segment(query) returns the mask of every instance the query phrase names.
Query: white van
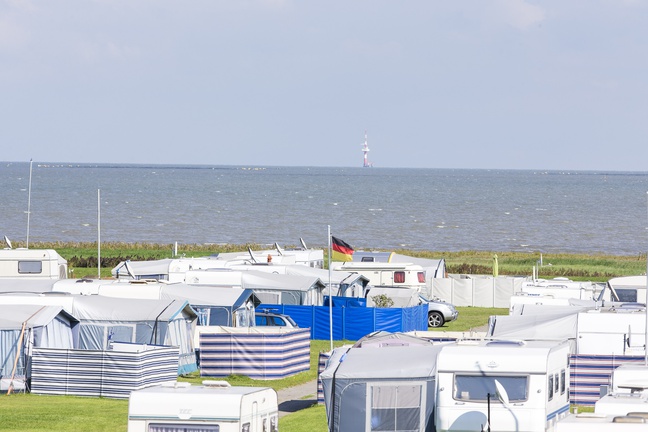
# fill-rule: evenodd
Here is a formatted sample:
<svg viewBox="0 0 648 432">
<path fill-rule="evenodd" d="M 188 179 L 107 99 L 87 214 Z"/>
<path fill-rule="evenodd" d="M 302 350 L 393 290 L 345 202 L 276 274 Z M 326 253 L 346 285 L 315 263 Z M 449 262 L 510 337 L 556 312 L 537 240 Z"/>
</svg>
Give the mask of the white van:
<svg viewBox="0 0 648 432">
<path fill-rule="evenodd" d="M 239 386 L 231 387 L 226 381 L 204 381 L 202 385 L 196 386 L 182 382 L 170 383 L 131 392 L 129 400 L 128 425 L 128 432 L 259 432 L 276 432 L 278 428 L 278 402 L 277 393 L 272 388 Z"/>
<path fill-rule="evenodd" d="M 568 414 L 570 405 L 569 392 L 569 356 L 570 350 L 568 342 L 487 340 L 483 341 L 460 341 L 443 347 L 437 359 L 437 396 L 436 423 L 437 431 L 478 431 L 487 429 L 501 432 L 510 431 L 536 431 L 553 430 L 556 421 Z"/>
</svg>

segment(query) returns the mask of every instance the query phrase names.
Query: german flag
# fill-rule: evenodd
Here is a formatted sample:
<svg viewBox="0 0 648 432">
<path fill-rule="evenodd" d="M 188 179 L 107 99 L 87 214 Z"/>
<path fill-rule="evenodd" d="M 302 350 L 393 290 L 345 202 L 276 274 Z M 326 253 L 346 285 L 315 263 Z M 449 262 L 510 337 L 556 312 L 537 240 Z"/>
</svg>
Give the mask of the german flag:
<svg viewBox="0 0 648 432">
<path fill-rule="evenodd" d="M 335 237 L 331 235 L 332 251 L 332 257 L 333 261 L 339 261 L 343 262 L 352 261 L 352 257 L 354 250 L 351 246 L 342 240 Z"/>
</svg>

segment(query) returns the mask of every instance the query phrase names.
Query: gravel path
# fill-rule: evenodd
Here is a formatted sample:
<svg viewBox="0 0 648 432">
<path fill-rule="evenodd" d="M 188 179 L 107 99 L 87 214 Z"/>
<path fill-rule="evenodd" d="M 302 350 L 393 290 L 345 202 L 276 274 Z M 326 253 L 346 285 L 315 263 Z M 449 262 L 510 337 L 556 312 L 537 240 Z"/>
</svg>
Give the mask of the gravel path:
<svg viewBox="0 0 648 432">
<path fill-rule="evenodd" d="M 279 413 L 279 418 L 299 410 L 307 408 L 317 403 L 317 381 L 313 380 L 304 384 L 284 389 L 278 391 Z"/>
</svg>

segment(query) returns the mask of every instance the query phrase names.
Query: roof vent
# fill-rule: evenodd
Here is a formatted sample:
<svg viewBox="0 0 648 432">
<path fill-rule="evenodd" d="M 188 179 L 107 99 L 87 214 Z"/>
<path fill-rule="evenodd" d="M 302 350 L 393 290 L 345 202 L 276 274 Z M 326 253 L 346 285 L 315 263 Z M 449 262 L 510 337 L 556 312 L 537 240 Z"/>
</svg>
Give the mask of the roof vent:
<svg viewBox="0 0 648 432">
<path fill-rule="evenodd" d="M 487 343 L 487 346 L 524 346 L 526 342 L 519 340 L 492 340 Z"/>
<path fill-rule="evenodd" d="M 206 387 L 210 387 L 223 388 L 231 387 L 231 386 L 227 381 L 221 380 L 205 380 L 201 383 Z"/>
</svg>

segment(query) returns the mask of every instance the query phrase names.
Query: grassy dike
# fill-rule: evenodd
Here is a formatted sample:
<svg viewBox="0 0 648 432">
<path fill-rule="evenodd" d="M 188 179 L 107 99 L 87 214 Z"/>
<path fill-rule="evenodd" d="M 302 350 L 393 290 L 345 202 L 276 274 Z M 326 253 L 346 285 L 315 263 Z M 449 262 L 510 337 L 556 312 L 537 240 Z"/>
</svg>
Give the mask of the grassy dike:
<svg viewBox="0 0 648 432">
<path fill-rule="evenodd" d="M 445 258 L 448 273 L 459 274 L 493 274 L 494 254 L 498 259 L 498 275 L 531 276 L 534 266 L 540 269 L 538 275 L 542 278 L 567 277 L 574 280 L 605 281 L 613 277 L 646 274 L 646 255 L 620 256 L 601 254 L 577 254 L 486 251 L 467 251 L 455 252 L 433 251 L 415 251 L 402 249 L 394 252 L 415 257 L 438 259 Z M 173 244 L 121 243 L 101 243 L 101 277 L 110 277 L 110 270 L 120 262 L 126 260 L 152 260 L 172 257 Z M 98 249 L 96 243 L 68 243 L 60 242 L 46 243 L 30 243 L 31 249 L 54 249 L 66 259 L 74 277 L 97 276 L 97 261 Z M 268 249 L 268 245 L 249 244 L 233 245 L 209 244 L 179 244 L 178 255 L 188 257 L 206 256 L 224 252 L 246 251 L 249 246 L 253 250 Z M 25 247 L 17 241 L 14 247 Z M 286 250 L 297 245 L 285 245 Z"/>
<path fill-rule="evenodd" d="M 127 431 L 128 401 L 111 399 L 19 394 L 6 395 L 0 394 L 0 431 L 47 431 L 58 430 L 96 432 L 105 431 Z M 646 256 L 615 256 L 600 254 L 543 254 L 539 276 L 543 278 L 566 277 L 576 280 L 604 281 L 612 277 L 642 274 L 646 272 Z M 531 275 L 533 267 L 539 265 L 540 253 L 494 252 L 466 251 L 462 252 L 424 252 L 397 250 L 400 254 L 435 259 L 444 258 L 449 273 L 473 274 L 493 274 L 493 255 L 498 254 L 499 275 Z M 113 267 L 123 260 L 146 260 L 168 258 L 172 255 L 173 245 L 157 244 L 101 243 L 102 270 L 100 276 L 108 278 Z M 30 249 L 54 249 L 66 259 L 72 271 L 71 277 L 97 277 L 97 247 L 96 243 L 31 243 Z M 311 369 L 293 377 L 275 381 L 257 381 L 235 375 L 227 379 L 234 385 L 253 385 L 270 386 L 278 390 L 316 379 L 318 353 L 329 349 L 330 341 L 311 341 Z M 328 429 L 324 406 L 315 406 L 280 418 L 280 431 L 285 432 L 324 432 Z M 507 315 L 508 309 L 459 307 L 459 320 L 447 324 L 438 330 L 443 331 L 465 331 L 486 324 L 490 315 Z M 266 249 L 266 245 L 179 245 L 178 253 L 187 257 L 205 256 L 221 252 Z M 196 374 L 179 379 L 199 384 L 201 378 Z M 337 347 L 350 341 L 335 341 Z M 25 247 L 15 243 L 13 247 Z"/>
</svg>

